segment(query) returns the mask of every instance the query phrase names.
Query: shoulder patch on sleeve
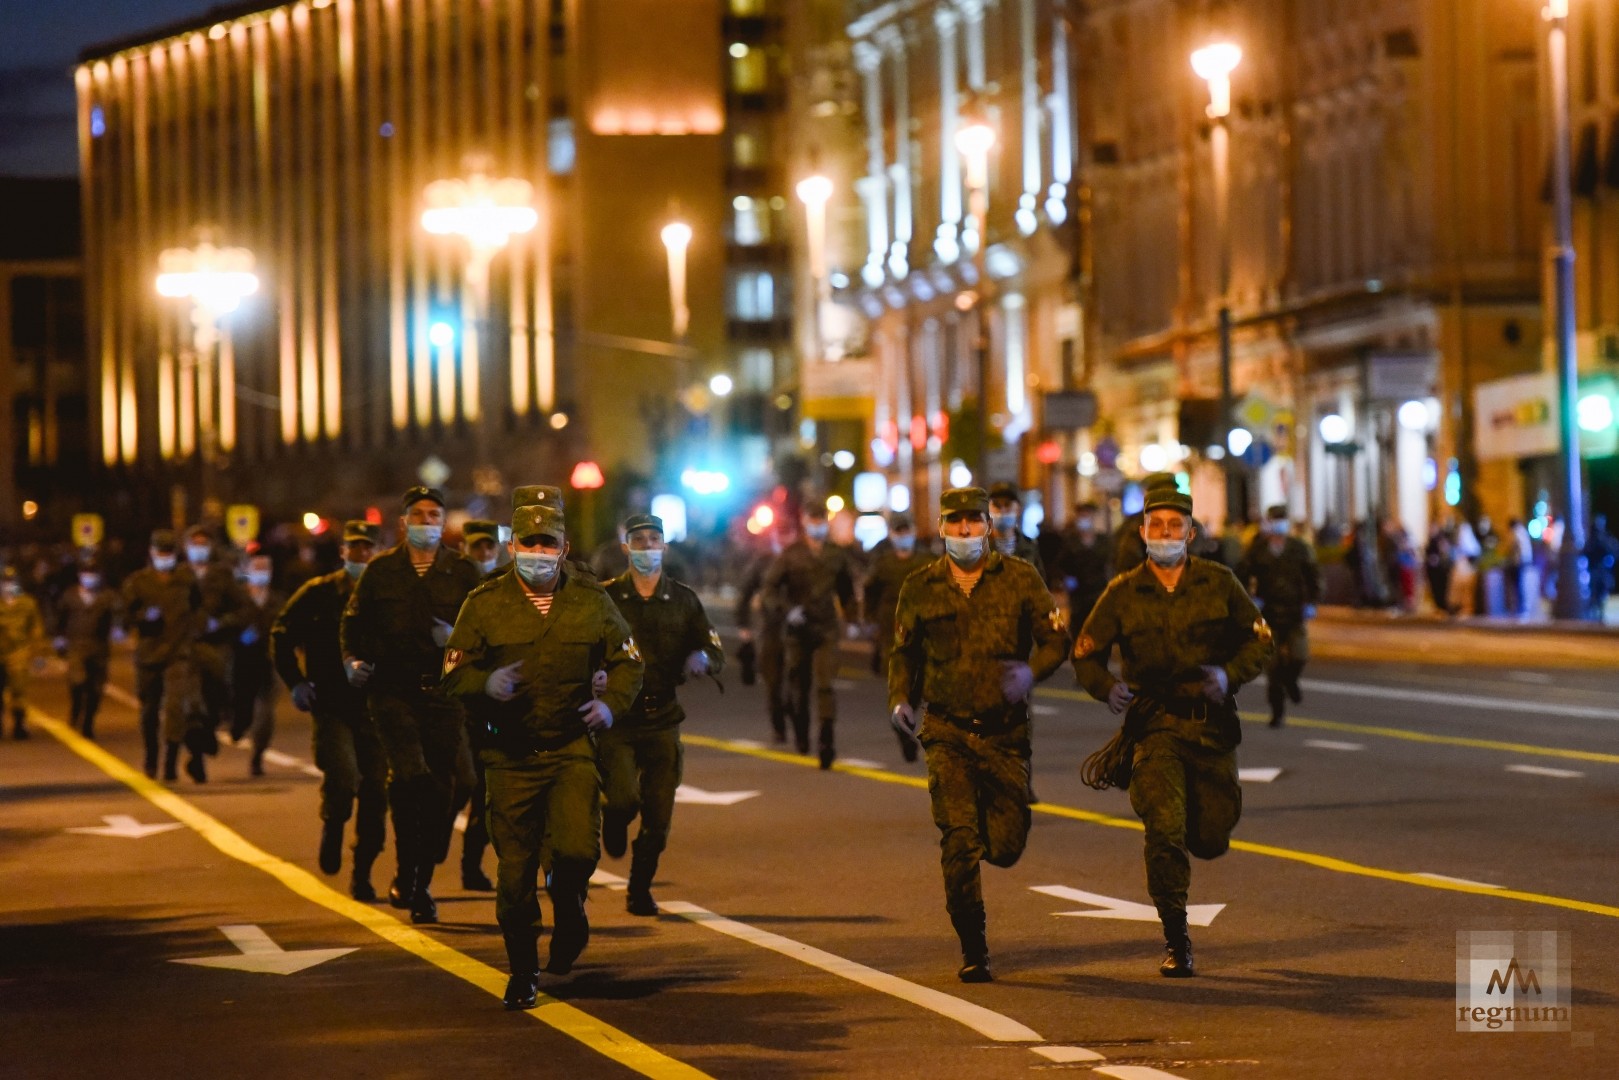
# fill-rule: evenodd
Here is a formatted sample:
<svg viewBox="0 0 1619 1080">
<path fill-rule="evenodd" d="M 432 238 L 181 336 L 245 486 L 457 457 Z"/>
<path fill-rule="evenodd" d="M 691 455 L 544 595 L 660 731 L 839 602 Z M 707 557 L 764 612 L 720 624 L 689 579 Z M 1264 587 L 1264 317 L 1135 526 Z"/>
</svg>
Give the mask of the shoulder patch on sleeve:
<svg viewBox="0 0 1619 1080">
<path fill-rule="evenodd" d="M 1257 619 L 1253 625 L 1253 632 L 1256 638 L 1266 645 L 1271 644 L 1273 640 L 1273 634 L 1266 620 L 1262 616 Z"/>
<path fill-rule="evenodd" d="M 458 667 L 465 660 L 465 654 L 461 649 L 450 648 L 445 651 L 444 657 L 443 676 L 446 677 Z"/>
<path fill-rule="evenodd" d="M 1059 608 L 1053 607 L 1049 614 L 1049 620 L 1052 630 L 1057 631 L 1061 631 L 1066 628 L 1067 618 L 1063 611 Z"/>
<path fill-rule="evenodd" d="M 711 627 L 708 636 L 711 645 L 717 649 L 722 648 L 722 643 L 718 631 Z"/>
<path fill-rule="evenodd" d="M 1089 634 L 1081 633 L 1076 640 L 1073 652 L 1074 659 L 1083 658 L 1095 652 L 1097 648 L 1096 640 Z"/>
<path fill-rule="evenodd" d="M 624 640 L 622 647 L 625 654 L 630 660 L 636 663 L 643 663 L 642 655 L 633 637 L 628 635 Z"/>
</svg>

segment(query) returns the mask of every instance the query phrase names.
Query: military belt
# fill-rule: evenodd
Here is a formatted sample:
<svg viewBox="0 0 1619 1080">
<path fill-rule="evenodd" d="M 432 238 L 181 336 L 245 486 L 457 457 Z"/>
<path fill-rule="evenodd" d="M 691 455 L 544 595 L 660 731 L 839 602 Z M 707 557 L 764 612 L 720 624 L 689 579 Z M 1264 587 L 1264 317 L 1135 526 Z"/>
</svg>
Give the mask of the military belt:
<svg viewBox="0 0 1619 1080">
<path fill-rule="evenodd" d="M 945 711 L 930 704 L 926 713 L 972 735 L 987 736 L 1003 734 L 1027 722 L 1028 718 L 1027 705 L 1021 702 L 1014 705 L 1008 705 L 980 714 L 958 714 Z"/>
</svg>

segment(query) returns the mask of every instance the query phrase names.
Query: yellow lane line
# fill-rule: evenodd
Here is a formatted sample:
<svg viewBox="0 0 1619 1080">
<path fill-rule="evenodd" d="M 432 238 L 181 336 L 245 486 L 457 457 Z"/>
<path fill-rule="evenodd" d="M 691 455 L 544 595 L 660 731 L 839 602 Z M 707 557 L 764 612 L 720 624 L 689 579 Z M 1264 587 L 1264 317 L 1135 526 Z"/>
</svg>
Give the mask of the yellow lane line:
<svg viewBox="0 0 1619 1080">
<path fill-rule="evenodd" d="M 1304 864 L 1334 872 L 1400 883 L 1424 888 L 1515 900 L 1609 917 L 1619 918 L 1619 907 L 1545 894 L 1442 880 L 1355 863 L 1327 855 L 1234 839 L 1230 849 Z M 784 764 L 818 769 L 818 760 L 814 757 L 739 745 L 727 740 L 682 732 L 683 743 Z M 1143 831 L 1143 825 L 1137 820 L 1042 801 L 1031 806 L 1032 812 L 1106 827 Z M 926 779 L 873 768 L 848 766 L 835 762 L 832 770 L 871 780 L 925 790 L 928 785 Z"/>
<path fill-rule="evenodd" d="M 1392 727 L 1354 724 L 1288 715 L 1288 726 L 1389 738 L 1436 745 L 1444 745 L 1608 764 L 1619 764 L 1619 754 L 1454 736 L 1433 734 Z M 1055 688 L 1041 688 L 1036 691 L 1037 696 L 1087 702 L 1095 702 L 1087 692 Z M 1244 712 L 1240 715 L 1247 721 L 1268 722 L 1268 714 Z"/>
<path fill-rule="evenodd" d="M 269 854 L 209 814 L 70 729 L 65 723 L 36 709 L 30 709 L 30 719 L 80 757 L 188 827 L 226 855 L 271 876 L 295 894 L 356 923 L 386 941 L 499 998 L 503 995 L 507 976 L 495 968 L 457 950 L 367 904 L 360 903 L 331 888 L 303 868 Z M 662 1053 L 569 1004 L 541 994 L 539 1007 L 529 1011 L 531 1016 L 607 1058 L 654 1080 L 711 1080 L 707 1074 Z"/>
</svg>

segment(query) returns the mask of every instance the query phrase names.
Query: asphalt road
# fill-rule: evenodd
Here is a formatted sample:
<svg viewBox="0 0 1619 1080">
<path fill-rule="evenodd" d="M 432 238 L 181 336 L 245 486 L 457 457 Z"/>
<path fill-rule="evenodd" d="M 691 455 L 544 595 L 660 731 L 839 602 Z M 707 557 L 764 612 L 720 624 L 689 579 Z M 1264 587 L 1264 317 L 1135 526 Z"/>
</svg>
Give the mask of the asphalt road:
<svg viewBox="0 0 1619 1080">
<path fill-rule="evenodd" d="M 1116 724 L 1061 673 L 1038 692 L 1035 776 L 1041 798 L 1027 854 L 1012 870 L 985 869 L 995 984 L 963 987 L 945 913 L 922 766 L 905 764 L 882 716 L 882 691 L 852 653 L 840 688 L 842 761 L 832 774 L 770 745 L 758 687 L 691 690 L 685 779 L 697 801 L 681 803 L 655 892 L 666 912 L 654 921 L 627 916 L 617 882 L 628 860 L 604 860 L 591 905 L 595 937 L 572 977 L 545 977 L 543 1007 L 528 1015 L 502 1012 L 503 958 L 489 895 L 460 892 L 451 867 L 439 875 L 442 926 L 418 932 L 387 906 L 358 905 L 314 867 L 318 830 L 307 721 L 285 705 L 267 778 L 248 778 L 246 751 L 225 748 L 208 784 L 154 785 L 139 775 L 135 717 L 126 693 L 107 701 L 96 746 L 64 731 L 65 691 L 51 678 L 37 686 L 34 740 L 0 744 L 0 1077 L 716 1077 L 985 1078 L 1064 1070 L 1119 1078 L 1612 1076 L 1619 1032 L 1619 676 L 1599 671 L 1316 664 L 1290 726 L 1275 732 L 1251 715 L 1240 757 L 1244 769 L 1281 770 L 1267 782 L 1245 782 L 1245 812 L 1230 855 L 1194 866 L 1192 904 L 1221 905 L 1195 933 L 1199 978 L 1160 979 L 1157 923 L 1130 919 L 1145 902 L 1140 832 L 1123 794 L 1084 789 L 1076 768 Z M 1560 930 L 1572 955 L 1572 1032 L 1457 1032 L 1458 932 Z M 285 975 L 176 962 L 251 954 L 261 966 L 312 964 Z M 89 827 L 134 832 L 125 820 L 174 827 L 137 837 L 69 831 Z M 1263 691 L 1250 688 L 1243 705 L 1262 712 Z"/>
</svg>

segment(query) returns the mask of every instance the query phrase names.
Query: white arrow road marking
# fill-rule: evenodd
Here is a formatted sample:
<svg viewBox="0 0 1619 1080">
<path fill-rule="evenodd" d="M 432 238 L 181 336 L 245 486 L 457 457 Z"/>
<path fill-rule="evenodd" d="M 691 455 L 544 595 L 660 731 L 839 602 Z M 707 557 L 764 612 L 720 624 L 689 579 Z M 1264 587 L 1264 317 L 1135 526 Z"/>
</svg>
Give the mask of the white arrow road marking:
<svg viewBox="0 0 1619 1080">
<path fill-rule="evenodd" d="M 1068 911 L 1052 913 L 1059 916 L 1117 919 L 1127 921 L 1160 922 L 1159 914 L 1152 905 L 1120 899 L 1059 885 L 1030 887 L 1036 892 L 1066 900 L 1093 905 L 1102 910 Z M 1209 926 L 1226 904 L 1205 904 L 1201 905 L 1188 905 L 1187 912 L 1188 924 L 1196 926 Z"/>
<path fill-rule="evenodd" d="M 599 868 L 594 871 L 589 883 L 617 891 L 625 891 L 629 880 Z"/>
<path fill-rule="evenodd" d="M 883 763 L 864 758 L 838 758 L 840 764 L 852 767 L 866 769 L 883 769 L 887 767 Z"/>
<path fill-rule="evenodd" d="M 742 749 L 755 750 L 765 749 L 765 744 L 757 740 L 743 738 L 729 739 L 729 745 Z"/>
<path fill-rule="evenodd" d="M 1105 1056 L 1089 1049 L 1076 1046 L 1053 1045 L 1033 1048 L 1036 1054 L 1056 1063 L 1070 1063 L 1105 1060 Z"/>
<path fill-rule="evenodd" d="M 1431 880 L 1450 883 L 1474 886 L 1491 889 L 1501 889 L 1503 886 L 1430 872 L 1413 872 L 1413 876 L 1425 878 Z"/>
<path fill-rule="evenodd" d="M 1095 1074 L 1114 1078 L 1114 1080 L 1180 1080 L 1177 1076 L 1152 1067 L 1142 1066 L 1121 1065 L 1121 1066 L 1100 1067 L 1093 1070 Z"/>
<path fill-rule="evenodd" d="M 1032 704 L 1030 708 L 1033 715 L 1040 716 L 1049 716 L 1059 714 L 1061 710 L 1053 706 L 1038 704 Z M 1051 1049 L 1065 1049 L 1063 1048 L 1048 1048 Z"/>
<path fill-rule="evenodd" d="M 257 925 L 243 924 L 218 927 L 241 952 L 237 955 L 177 959 L 170 962 L 206 967 L 285 975 L 295 973 L 353 952 L 356 948 L 311 949 L 288 951 L 281 948 Z"/>
<path fill-rule="evenodd" d="M 1524 764 L 1506 765 L 1506 771 L 1536 776 L 1567 779 L 1584 777 L 1584 773 L 1579 771 Z"/>
<path fill-rule="evenodd" d="M 1270 783 L 1276 780 L 1281 774 L 1283 769 L 1276 767 L 1239 768 L 1239 781 L 1245 783 Z"/>
<path fill-rule="evenodd" d="M 283 767 L 296 767 L 303 764 L 302 760 L 275 749 L 266 749 L 263 755 L 264 760 L 271 764 Z"/>
<path fill-rule="evenodd" d="M 142 824 L 130 815 L 104 815 L 102 819 L 106 824 L 103 826 L 70 828 L 64 831 L 80 834 L 135 839 L 182 828 L 182 824 L 177 822 Z"/>
<path fill-rule="evenodd" d="M 1364 750 L 1364 744 L 1324 739 L 1308 739 L 1303 742 L 1304 746 L 1318 749 L 1349 752 Z"/>
<path fill-rule="evenodd" d="M 1015 1020 L 972 1003 L 914 983 L 796 941 L 722 916 L 694 904 L 677 901 L 663 901 L 660 905 L 665 912 L 680 915 L 700 925 L 780 954 L 877 991 L 911 1003 L 956 1021 L 997 1042 L 1044 1042 L 1037 1033 Z"/>
<path fill-rule="evenodd" d="M 682 784 L 677 788 L 675 802 L 704 805 L 729 806 L 760 795 L 759 791 L 744 791 L 712 792 Z"/>
</svg>

